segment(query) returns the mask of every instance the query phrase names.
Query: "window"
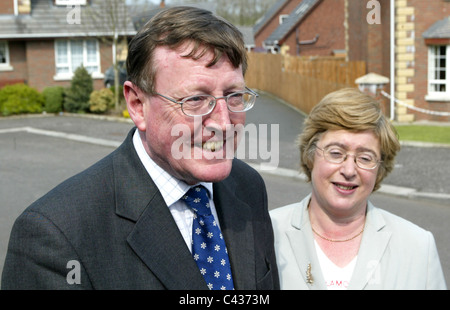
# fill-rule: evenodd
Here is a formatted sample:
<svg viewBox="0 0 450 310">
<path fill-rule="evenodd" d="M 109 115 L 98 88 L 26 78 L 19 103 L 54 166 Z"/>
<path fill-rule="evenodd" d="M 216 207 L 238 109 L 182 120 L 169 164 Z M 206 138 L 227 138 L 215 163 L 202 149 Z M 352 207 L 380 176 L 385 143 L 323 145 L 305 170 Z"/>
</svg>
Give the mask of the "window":
<svg viewBox="0 0 450 310">
<path fill-rule="evenodd" d="M 55 79 L 70 79 L 77 68 L 83 65 L 89 73 L 94 77 L 101 78 L 100 66 L 100 62 L 98 42 L 97 40 L 57 40 L 55 44 L 56 74 Z"/>
<path fill-rule="evenodd" d="M 13 69 L 10 65 L 9 53 L 9 49 L 8 42 L 6 41 L 0 41 L 0 71 L 9 71 Z"/>
<path fill-rule="evenodd" d="M 436 45 L 434 46 L 429 46 L 428 65 L 428 94 L 426 97 L 427 100 L 450 100 L 450 46 L 444 45 Z"/>
<path fill-rule="evenodd" d="M 279 23 L 280 25 L 286 20 L 290 17 L 289 16 L 288 14 L 283 14 L 279 15 Z"/>
</svg>

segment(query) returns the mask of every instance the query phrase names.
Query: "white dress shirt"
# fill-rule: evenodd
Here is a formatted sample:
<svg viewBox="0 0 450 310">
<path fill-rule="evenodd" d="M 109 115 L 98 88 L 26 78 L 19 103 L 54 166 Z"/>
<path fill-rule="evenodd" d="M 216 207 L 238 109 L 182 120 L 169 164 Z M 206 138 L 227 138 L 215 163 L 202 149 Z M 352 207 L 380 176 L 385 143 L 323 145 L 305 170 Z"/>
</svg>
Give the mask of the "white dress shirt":
<svg viewBox="0 0 450 310">
<path fill-rule="evenodd" d="M 158 188 L 176 223 L 190 251 L 192 247 L 192 225 L 194 212 L 184 202 L 180 200 L 191 187 L 183 181 L 177 179 L 172 176 L 155 163 L 147 153 L 140 137 L 138 129 L 137 128 L 133 136 L 133 143 L 137 153 L 143 165 Z M 219 223 L 213 199 L 213 187 L 211 182 L 202 182 L 195 185 L 202 185 L 209 191 L 210 197 L 210 205 L 211 211 L 215 218 L 217 223 Z"/>
</svg>

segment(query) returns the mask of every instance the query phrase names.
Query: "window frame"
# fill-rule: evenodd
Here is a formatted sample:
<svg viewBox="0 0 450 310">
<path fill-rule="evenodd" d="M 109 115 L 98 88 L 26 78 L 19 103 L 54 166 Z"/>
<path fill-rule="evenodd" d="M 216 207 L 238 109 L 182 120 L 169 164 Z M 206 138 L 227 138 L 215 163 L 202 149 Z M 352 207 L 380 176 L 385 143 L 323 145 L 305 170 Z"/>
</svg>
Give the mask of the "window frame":
<svg viewBox="0 0 450 310">
<path fill-rule="evenodd" d="M 428 45 L 428 70 L 427 93 L 425 99 L 429 101 L 450 101 L 450 45 L 434 45 Z M 445 62 L 445 68 L 437 66 L 436 67 L 436 63 L 439 57 L 442 57 Z M 438 57 L 435 52 L 437 47 L 445 47 L 445 55 L 441 53 Z M 445 79 L 436 78 L 436 73 L 440 68 L 445 75 Z M 446 91 L 436 91 L 435 88 L 436 85 L 443 85 Z"/>
<path fill-rule="evenodd" d="M 55 40 L 54 46 L 55 56 L 55 73 L 54 80 L 71 80 L 73 76 L 75 71 L 79 67 L 75 68 L 72 62 L 72 46 L 73 42 L 82 42 L 82 50 L 83 56 L 82 65 L 89 71 L 89 67 L 95 67 L 95 70 L 90 72 L 92 78 L 97 79 L 104 78 L 104 74 L 102 74 L 101 70 L 100 47 L 98 40 L 94 39 L 63 39 L 59 40 Z M 95 42 L 95 60 L 93 61 L 89 58 L 91 58 L 88 53 L 88 42 Z M 66 58 L 66 62 L 59 62 L 60 51 L 58 46 L 61 42 L 65 42 L 65 55 L 61 58 Z M 66 69 L 68 72 L 59 72 L 58 73 L 59 69 Z"/>
<path fill-rule="evenodd" d="M 2 44 L 3 45 L 5 50 L 5 63 L 0 63 L 0 71 L 12 71 L 13 69 L 13 68 L 10 63 L 10 57 L 9 46 L 8 41 L 0 40 L 0 48 Z"/>
</svg>

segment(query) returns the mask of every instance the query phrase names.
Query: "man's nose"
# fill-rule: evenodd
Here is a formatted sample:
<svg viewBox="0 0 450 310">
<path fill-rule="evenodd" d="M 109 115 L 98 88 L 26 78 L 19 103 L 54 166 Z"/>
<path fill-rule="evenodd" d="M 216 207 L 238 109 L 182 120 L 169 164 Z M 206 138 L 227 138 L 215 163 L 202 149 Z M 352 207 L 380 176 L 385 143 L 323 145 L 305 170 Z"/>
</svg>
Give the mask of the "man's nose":
<svg viewBox="0 0 450 310">
<path fill-rule="evenodd" d="M 226 124 L 227 125 L 231 124 L 229 111 L 227 105 L 225 98 L 219 98 L 216 100 L 216 104 L 213 110 L 210 114 L 207 121 L 205 123 L 206 126 L 211 123 L 212 123 L 216 126 L 213 127 L 218 127 L 225 132 L 226 128 Z"/>
</svg>

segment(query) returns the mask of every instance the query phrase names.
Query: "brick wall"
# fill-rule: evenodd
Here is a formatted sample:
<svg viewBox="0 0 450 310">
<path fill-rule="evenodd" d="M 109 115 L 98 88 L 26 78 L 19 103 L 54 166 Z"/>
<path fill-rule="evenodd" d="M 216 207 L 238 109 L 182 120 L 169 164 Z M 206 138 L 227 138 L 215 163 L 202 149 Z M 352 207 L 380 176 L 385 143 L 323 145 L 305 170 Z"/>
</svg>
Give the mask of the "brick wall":
<svg viewBox="0 0 450 310">
<path fill-rule="evenodd" d="M 255 46 L 256 48 L 264 46 L 263 45 L 263 41 L 266 40 L 279 25 L 279 16 L 284 14 L 289 15 L 295 8 L 297 6 L 301 3 L 302 0 L 291 0 L 279 10 L 275 16 L 257 33 L 256 32 L 254 40 L 255 42 Z"/>
<path fill-rule="evenodd" d="M 414 8 L 415 12 L 414 17 L 414 27 L 415 34 L 414 43 L 415 47 L 414 64 L 414 75 L 411 76 L 409 81 L 414 87 L 414 92 L 408 93 L 408 100 L 411 100 L 416 107 L 434 111 L 450 111 L 450 102 L 427 101 L 425 98 L 428 92 L 428 48 L 422 35 L 429 27 L 439 20 L 446 18 L 450 15 L 450 2 L 439 0 L 430 1 L 414 0 L 407 0 L 407 5 Z M 411 111 L 408 113 L 414 113 L 416 121 L 425 119 L 435 121 L 450 121 L 450 117 L 441 117 L 420 113 L 416 113 Z"/>
<path fill-rule="evenodd" d="M 55 68 L 55 62 L 54 39 L 48 40 L 34 40 L 26 42 L 26 55 L 27 63 L 26 61 L 27 82 L 29 85 L 41 91 L 48 86 L 61 86 L 65 87 L 70 86 L 70 81 L 56 81 L 54 77 L 56 73 Z M 101 71 L 105 72 L 112 63 L 112 56 L 111 47 L 105 44 L 100 44 Z M 98 79 L 94 79 L 94 89 L 100 89 L 104 87 L 103 78 Z"/>
<path fill-rule="evenodd" d="M 425 1 L 421 0 L 396 0 L 395 24 L 395 80 L 396 88 L 394 94 L 396 98 L 409 105 L 433 111 L 450 111 L 450 103 L 446 102 L 427 101 L 425 98 L 428 91 L 428 48 L 422 35 L 432 24 L 450 15 L 450 2 L 442 0 Z M 367 62 L 367 71 L 377 73 L 390 78 L 390 0 L 378 0 L 381 5 L 381 24 L 370 25 L 364 20 L 369 11 L 366 7 L 367 0 L 349 0 L 349 60 L 362 60 Z M 395 113 L 396 120 L 406 122 L 418 120 L 450 121 L 449 117 L 440 117 L 413 111 L 402 106 L 397 105 Z M 385 90 L 390 93 L 390 85 L 386 85 Z"/>
<path fill-rule="evenodd" d="M 21 41 L 9 41 L 8 44 L 9 50 L 10 66 L 14 69 L 12 70 L 0 71 L 0 87 L 8 84 L 23 83 L 27 82 L 27 76 L 26 53 L 26 47 L 25 42 Z"/>
<path fill-rule="evenodd" d="M 313 40 L 319 34 L 319 38 L 316 43 L 309 45 L 299 45 L 300 56 L 331 56 L 334 50 L 345 50 L 345 33 L 343 24 L 345 19 L 344 0 L 327 0 L 320 3 L 303 19 L 298 28 L 299 41 L 306 41 Z M 290 47 L 288 51 L 289 55 L 297 55 L 296 34 L 296 29 L 289 34 L 285 43 Z"/>
<path fill-rule="evenodd" d="M 1 0 L 0 3 L 0 14 L 6 14 L 13 15 L 14 13 L 14 0 Z"/>
</svg>

